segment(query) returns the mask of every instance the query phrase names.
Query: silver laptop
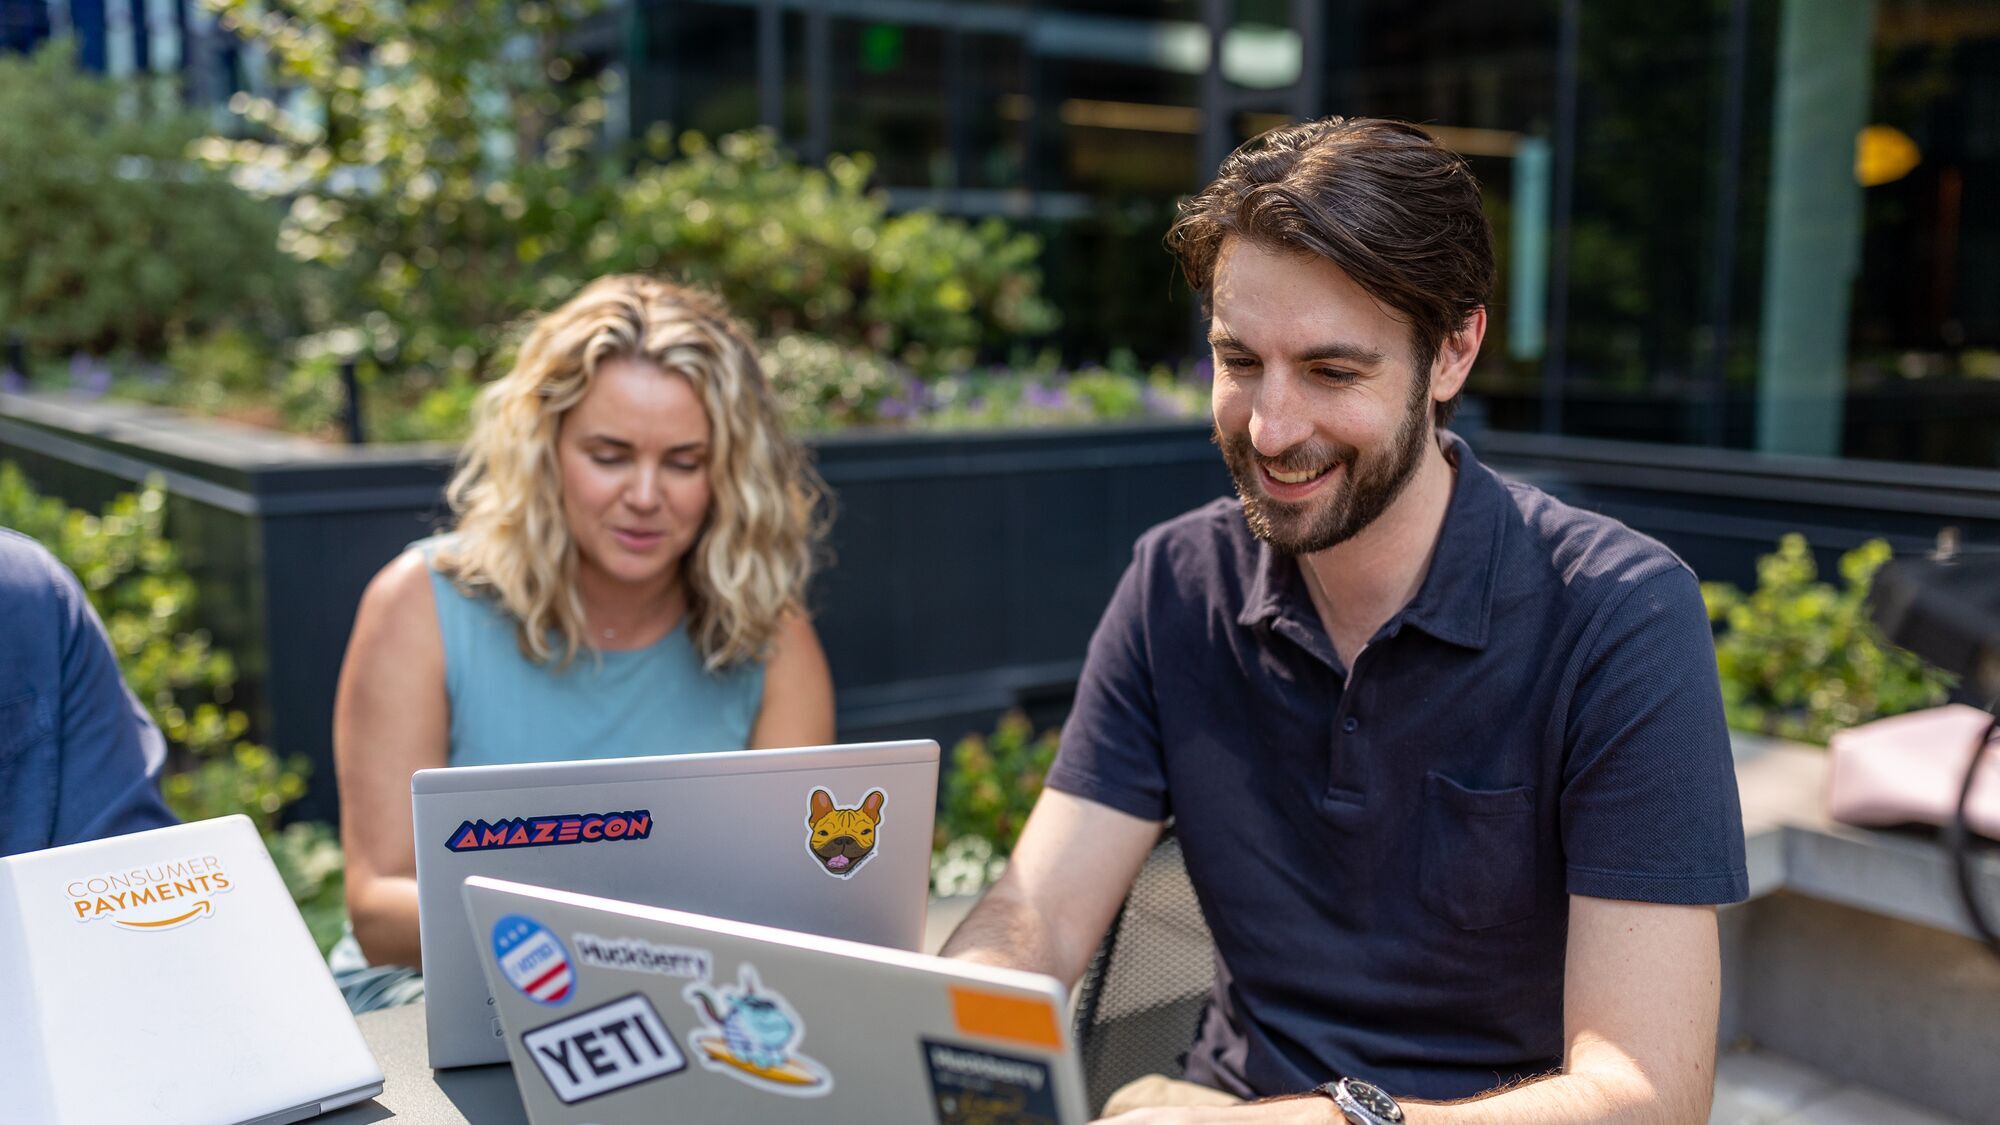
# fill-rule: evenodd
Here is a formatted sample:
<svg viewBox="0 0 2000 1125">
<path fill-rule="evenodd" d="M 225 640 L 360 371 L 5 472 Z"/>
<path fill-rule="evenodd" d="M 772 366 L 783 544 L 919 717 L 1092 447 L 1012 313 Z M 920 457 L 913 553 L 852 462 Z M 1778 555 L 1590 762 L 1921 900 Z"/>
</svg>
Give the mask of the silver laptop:
<svg viewBox="0 0 2000 1125">
<path fill-rule="evenodd" d="M 532 1125 L 687 1122 L 935 1122 L 939 1125 L 1065 1125 L 1086 1121 L 1083 1073 L 1070 1042 L 1063 986 L 1049 977 L 491 879 L 474 878 L 463 887 L 465 910 L 481 940 L 480 962 L 495 994 L 524 1108 Z M 539 997 L 529 982 L 559 963 L 571 982 L 554 1005 Z"/>
<path fill-rule="evenodd" d="M 48 1125 L 100 1125 L 106 1123 L 292 1123 L 381 1093 L 384 1079 L 251 821 L 232 816 L 0 859 L 0 1091 L 0 1119 Z"/>
<path fill-rule="evenodd" d="M 459 885 L 470 875 L 490 875 L 905 949 L 921 946 L 939 758 L 935 741 L 425 770 L 414 774 L 412 783 L 430 1064 L 445 1067 L 501 1062 L 507 1057 L 491 994 L 478 966 L 479 938 L 467 926 Z M 561 1006 L 573 979 L 554 971 L 531 983 L 538 1002 Z"/>
</svg>

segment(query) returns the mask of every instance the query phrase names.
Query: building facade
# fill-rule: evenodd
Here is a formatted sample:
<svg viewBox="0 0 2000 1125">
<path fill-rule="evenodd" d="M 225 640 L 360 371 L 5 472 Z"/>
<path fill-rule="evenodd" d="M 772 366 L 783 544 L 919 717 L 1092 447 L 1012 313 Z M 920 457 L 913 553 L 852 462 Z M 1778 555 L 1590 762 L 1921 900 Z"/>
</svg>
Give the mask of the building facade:
<svg viewBox="0 0 2000 1125">
<path fill-rule="evenodd" d="M 1489 344 L 1473 385 L 1497 428 L 1968 465 L 2000 465 L 2000 209 L 2000 8 L 1987 0 L 1683 0 L 1661 5 L 1362 0 L 630 0 L 625 39 L 634 129 L 658 122 L 713 131 L 765 125 L 806 155 L 867 150 L 898 204 L 1009 218 L 1045 235 L 1047 282 L 1068 317 L 1059 342 L 1078 359 L 1123 346 L 1148 359 L 1184 360 L 1197 351 L 1191 312 L 1159 244 L 1176 198 L 1199 185 L 1234 144 L 1278 123 L 1332 113 L 1413 119 L 1466 156 L 1485 186 L 1503 260 Z"/>
</svg>

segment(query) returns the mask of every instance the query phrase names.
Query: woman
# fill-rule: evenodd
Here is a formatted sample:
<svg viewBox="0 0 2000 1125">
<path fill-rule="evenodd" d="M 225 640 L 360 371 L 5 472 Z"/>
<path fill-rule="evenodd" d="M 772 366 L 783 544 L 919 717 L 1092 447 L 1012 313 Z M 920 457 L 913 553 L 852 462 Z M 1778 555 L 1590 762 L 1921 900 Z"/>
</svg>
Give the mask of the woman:
<svg viewBox="0 0 2000 1125">
<path fill-rule="evenodd" d="M 814 512 L 821 488 L 801 449 L 784 431 L 772 392 L 747 339 L 715 299 L 655 279 L 616 275 L 598 280 L 533 328 L 512 371 L 482 392 L 470 441 L 446 495 L 458 521 L 455 533 L 415 545 L 377 575 L 363 595 L 341 675 L 334 724 L 349 913 L 363 951 L 374 964 L 419 964 L 418 915 L 409 785 L 414 770 L 442 766 L 825 744 L 833 734 L 832 682 L 818 640 L 801 607 L 818 532 Z"/>
</svg>

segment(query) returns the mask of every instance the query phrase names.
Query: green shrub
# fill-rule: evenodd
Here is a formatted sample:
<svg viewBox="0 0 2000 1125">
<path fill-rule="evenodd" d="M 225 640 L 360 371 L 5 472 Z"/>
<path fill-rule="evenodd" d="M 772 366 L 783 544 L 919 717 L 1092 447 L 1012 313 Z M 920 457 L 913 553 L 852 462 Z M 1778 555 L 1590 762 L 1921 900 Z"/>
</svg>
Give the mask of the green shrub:
<svg viewBox="0 0 2000 1125">
<path fill-rule="evenodd" d="M 248 717 L 229 705 L 237 671 L 229 653 L 212 648 L 208 635 L 195 624 L 196 590 L 165 530 L 165 492 L 156 482 L 113 499 L 99 515 L 80 511 L 37 493 L 14 463 L 0 461 L 0 524 L 37 539 L 77 576 L 105 626 L 125 681 L 165 734 L 171 753 L 162 791 L 175 815 L 189 821 L 242 813 L 256 824 L 324 951 L 338 935 L 344 922 L 339 847 L 333 831 L 323 824 L 296 824 L 278 832 L 279 813 L 305 793 L 307 766 L 302 757 L 283 758 L 247 739 Z"/>
<path fill-rule="evenodd" d="M 1054 326 L 1054 309 L 1039 296 L 1038 241 L 993 222 L 974 225 L 924 212 L 890 216 L 883 193 L 868 191 L 869 159 L 834 156 L 823 168 L 803 165 L 758 131 L 709 138 L 654 129 L 640 153 L 612 153 L 602 134 L 616 78 L 568 82 L 578 63 L 562 29 L 599 9 L 599 1 L 423 0 L 360 7 L 343 0 L 297 0 L 276 11 L 258 0 L 212 0 L 224 27 L 269 50 L 277 80 L 296 93 L 297 114 L 269 100 L 239 95 L 230 102 L 252 135 L 242 139 L 210 138 L 196 149 L 211 165 L 234 172 L 239 183 L 292 201 L 279 242 L 290 255 L 319 267 L 316 330 L 353 328 L 396 375 L 398 400 L 411 404 L 459 379 L 482 382 L 502 368 L 519 318 L 564 301 L 593 276 L 614 272 L 654 272 L 706 284 L 767 335 L 807 332 L 869 347 L 929 370 L 971 362 L 973 350 Z"/>
<path fill-rule="evenodd" d="M 173 338 L 231 321 L 251 321 L 274 331 L 289 322 L 292 269 L 276 249 L 279 209 L 249 195 L 185 156 L 190 145 L 206 131 L 199 117 L 154 106 L 173 102 L 171 90 L 115 83 L 78 71 L 69 42 L 54 39 L 29 56 L 0 54 L 0 241 L 0 322 L 40 356 L 129 351 L 157 357 Z"/>
<path fill-rule="evenodd" d="M 1095 366 L 1066 376 L 1053 370 L 1052 360 L 1021 370 L 986 370 L 922 379 L 910 368 L 869 350 L 801 332 L 778 336 L 762 349 L 762 360 L 790 425 L 800 433 L 828 432 L 854 427 L 948 430 L 1043 427 L 1154 418 L 1196 418 L 1206 410 L 1206 391 L 1160 367 L 1144 374 Z M 362 367 L 368 436 L 375 441 L 459 441 L 469 432 L 471 404 L 483 385 L 456 372 L 426 389 L 385 379 Z M 322 433 L 330 433 L 342 399 L 328 372 L 324 404 Z M 290 377 L 305 378 L 303 364 Z M 293 409 L 282 409 L 289 423 Z"/>
<path fill-rule="evenodd" d="M 689 131 L 670 149 L 663 129 L 648 138 L 654 162 L 620 187 L 613 219 L 591 237 L 588 272 L 658 271 L 716 289 L 738 314 L 776 337 L 805 332 L 898 358 L 924 373 L 969 366 L 977 350 L 1048 332 L 1057 322 L 1055 310 L 1040 296 L 1039 241 L 992 219 L 976 225 L 921 210 L 890 216 L 885 194 L 867 189 L 873 162 L 865 155 L 831 157 L 822 168 L 800 164 L 762 130 L 728 134 L 713 141 Z"/>
<path fill-rule="evenodd" d="M 980 890 L 999 875 L 1039 795 L 1057 749 L 1058 733 L 1050 729 L 1037 738 L 1027 717 L 1016 710 L 1004 716 L 991 736 L 968 735 L 953 748 L 934 835 L 933 888 L 938 894 L 962 894 Z"/>
<path fill-rule="evenodd" d="M 904 389 L 910 377 L 904 369 L 866 349 L 847 347 L 820 337 L 797 333 L 777 337 L 762 350 L 762 362 L 794 432 L 825 431 L 879 422 L 882 403 Z"/>
<path fill-rule="evenodd" d="M 1872 539 L 1839 560 L 1843 589 L 1818 581 L 1816 565 L 1803 535 L 1785 535 L 1776 552 L 1759 559 L 1757 588 L 1748 595 L 1727 583 L 1704 583 L 1702 588 L 1711 621 L 1724 626 L 1715 646 L 1728 721 L 1733 728 L 1824 745 L 1836 731 L 1878 718 L 1944 703 L 1953 678 L 1905 651 L 1887 647 L 1874 627 L 1864 604 L 1874 575 L 1892 555 L 1887 542 Z"/>
<path fill-rule="evenodd" d="M 170 346 L 163 364 L 141 364 L 115 374 L 107 392 L 114 397 L 165 406 L 188 413 L 212 416 L 329 439 L 337 437 L 345 397 L 332 356 L 289 361 L 258 337 L 233 326 L 176 340 Z"/>
</svg>

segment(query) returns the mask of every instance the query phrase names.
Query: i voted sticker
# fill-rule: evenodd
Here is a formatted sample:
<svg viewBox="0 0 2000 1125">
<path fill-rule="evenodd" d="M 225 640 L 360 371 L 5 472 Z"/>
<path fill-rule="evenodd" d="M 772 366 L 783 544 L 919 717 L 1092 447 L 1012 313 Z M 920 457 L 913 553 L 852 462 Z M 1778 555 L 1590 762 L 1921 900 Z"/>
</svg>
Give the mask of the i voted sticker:
<svg viewBox="0 0 2000 1125">
<path fill-rule="evenodd" d="M 555 934 L 535 920 L 524 915 L 510 914 L 500 918 L 494 925 L 492 935 L 494 955 L 502 975 L 512 986 L 533 1001 L 548 1006 L 559 1006 L 571 996 L 575 978 L 570 956 Z"/>
</svg>

